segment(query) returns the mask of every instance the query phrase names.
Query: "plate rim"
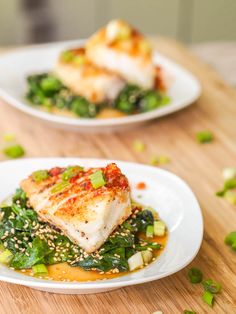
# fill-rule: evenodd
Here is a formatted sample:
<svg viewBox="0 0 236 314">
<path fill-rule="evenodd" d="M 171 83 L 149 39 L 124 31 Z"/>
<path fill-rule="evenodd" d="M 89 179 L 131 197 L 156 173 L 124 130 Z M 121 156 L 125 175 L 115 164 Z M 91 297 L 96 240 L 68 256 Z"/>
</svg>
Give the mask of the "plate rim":
<svg viewBox="0 0 236 314">
<path fill-rule="evenodd" d="M 47 122 L 51 122 L 69 126 L 86 127 L 100 127 L 119 126 L 144 122 L 148 121 L 176 112 L 189 106 L 195 102 L 199 97 L 201 95 L 202 89 L 200 82 L 194 74 L 193 74 L 187 69 L 178 63 L 158 52 L 154 49 L 154 54 L 159 56 L 172 67 L 177 69 L 189 77 L 194 84 L 196 89 L 194 93 L 184 102 L 178 103 L 173 106 L 172 105 L 161 107 L 145 113 L 141 113 L 123 117 L 116 118 L 102 119 L 76 118 L 71 118 L 45 112 L 31 106 L 25 102 L 19 100 L 7 92 L 0 86 L 0 97 L 7 102 L 7 104 L 27 114 Z M 47 43 L 20 48 L 15 51 L 5 53 L 0 56 L 0 60 L 19 53 L 24 53 L 47 48 L 66 45 L 72 45 L 76 44 L 81 45 L 85 42 L 85 38 L 76 40 L 63 41 L 51 43 Z"/>
<path fill-rule="evenodd" d="M 161 168 L 157 168 L 147 165 L 135 162 L 108 159 L 100 158 L 90 158 L 68 157 L 37 157 L 35 158 L 24 158 L 16 160 L 9 160 L 0 162 L 0 168 L 7 164 L 27 163 L 32 161 L 39 162 L 42 160 L 46 161 L 61 160 L 75 160 L 87 162 L 93 162 L 97 161 L 107 163 L 112 162 L 116 162 L 122 166 L 122 163 L 124 166 L 131 164 L 134 166 L 140 166 L 150 170 L 154 168 L 158 172 L 165 175 L 173 178 L 179 183 L 187 190 L 193 201 L 199 215 L 200 220 L 200 224 L 201 234 L 199 234 L 199 242 L 197 246 L 193 255 L 183 264 L 169 272 L 162 274 L 155 275 L 148 277 L 142 277 L 129 280 L 123 280 L 119 282 L 110 282 L 109 279 L 105 280 L 101 280 L 88 282 L 66 282 L 66 283 L 58 281 L 27 281 L 27 275 L 25 279 L 18 278 L 14 279 L 0 274 L 0 281 L 22 285 L 34 288 L 40 288 L 62 290 L 62 289 L 69 290 L 73 290 L 102 289 L 117 288 L 127 286 L 140 284 L 157 280 L 167 277 L 179 271 L 184 268 L 191 263 L 198 253 L 200 249 L 202 242 L 203 238 L 204 226 L 203 216 L 200 205 L 194 193 L 188 184 L 179 176 L 167 170 Z M 125 275 L 118 278 L 125 278 Z"/>
</svg>

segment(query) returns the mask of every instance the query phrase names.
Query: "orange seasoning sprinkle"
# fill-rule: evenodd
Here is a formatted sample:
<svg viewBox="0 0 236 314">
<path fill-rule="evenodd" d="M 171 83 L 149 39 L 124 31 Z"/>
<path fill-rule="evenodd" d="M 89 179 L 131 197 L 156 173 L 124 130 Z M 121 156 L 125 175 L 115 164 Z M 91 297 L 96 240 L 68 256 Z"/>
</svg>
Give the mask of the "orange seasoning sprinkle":
<svg viewBox="0 0 236 314">
<path fill-rule="evenodd" d="M 146 184 L 143 182 L 139 182 L 138 184 L 137 182 L 136 188 L 142 190 L 142 189 L 146 189 Z"/>
</svg>

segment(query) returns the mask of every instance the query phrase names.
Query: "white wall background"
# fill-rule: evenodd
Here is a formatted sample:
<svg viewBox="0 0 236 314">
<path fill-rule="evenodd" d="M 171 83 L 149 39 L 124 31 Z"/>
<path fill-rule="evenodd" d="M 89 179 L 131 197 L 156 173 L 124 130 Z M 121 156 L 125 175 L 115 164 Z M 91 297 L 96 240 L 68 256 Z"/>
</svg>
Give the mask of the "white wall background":
<svg viewBox="0 0 236 314">
<path fill-rule="evenodd" d="M 236 40 L 236 0 L 47 0 L 46 6 L 26 15 L 22 8 L 22 0 L 0 0 L 0 45 L 10 45 L 23 44 L 33 42 L 82 38 L 88 37 L 92 33 L 100 26 L 104 24 L 112 18 L 122 18 L 127 20 L 145 33 L 149 34 L 169 36 L 188 43 L 193 43 L 205 41 L 228 40 Z M 38 25 L 38 33 L 41 26 L 43 30 L 39 37 L 32 34 L 32 28 Z M 42 26 L 47 21 L 50 25 L 51 32 L 47 32 Z"/>
</svg>

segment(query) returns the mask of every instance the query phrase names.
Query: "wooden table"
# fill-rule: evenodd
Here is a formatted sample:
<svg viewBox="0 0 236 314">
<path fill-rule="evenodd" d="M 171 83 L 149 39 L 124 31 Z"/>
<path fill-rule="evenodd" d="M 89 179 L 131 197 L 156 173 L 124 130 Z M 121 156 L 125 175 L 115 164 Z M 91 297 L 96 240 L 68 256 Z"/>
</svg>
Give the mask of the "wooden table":
<svg viewBox="0 0 236 314">
<path fill-rule="evenodd" d="M 203 93 L 199 100 L 192 106 L 179 112 L 155 121 L 139 129 L 120 134 L 92 135 L 85 135 L 54 129 L 35 119 L 20 112 L 1 102 L 0 106 L 0 135 L 11 131 L 17 135 L 17 140 L 27 149 L 26 157 L 51 156 L 66 156 L 108 158 L 148 163 L 152 155 L 159 154 L 165 154 L 171 158 L 171 163 L 166 168 L 180 176 L 187 181 L 197 195 L 203 212 L 205 223 L 204 241 L 199 253 L 192 264 L 176 274 L 164 279 L 154 282 L 122 289 L 107 293 L 83 296 L 50 294 L 11 284 L 0 283 L 0 313 L 123 313 L 151 313 L 158 310 L 172 314 L 182 313 L 184 309 L 191 309 L 199 313 L 224 313 L 231 314 L 236 313 L 236 256 L 224 243 L 224 238 L 227 233 L 236 229 L 236 207 L 213 195 L 223 184 L 221 174 L 223 168 L 227 166 L 236 166 L 236 92 L 224 83 L 220 77 L 210 68 L 202 63 L 192 55 L 182 46 L 174 41 L 163 39 L 157 39 L 155 44 L 159 51 L 179 62 L 194 73 L 202 83 Z M 217 295 L 215 304 L 212 310 L 201 300 L 202 286 L 189 284 L 186 274 L 190 266 L 197 266 L 204 272 L 205 278 L 211 278 L 221 283 L 223 287 L 222 293 Z M 213 130 L 215 137 L 215 142 L 203 145 L 197 143 L 195 139 L 195 132 L 206 129 Z M 146 143 L 146 151 L 142 153 L 135 153 L 132 149 L 132 142 L 137 138 Z"/>
</svg>

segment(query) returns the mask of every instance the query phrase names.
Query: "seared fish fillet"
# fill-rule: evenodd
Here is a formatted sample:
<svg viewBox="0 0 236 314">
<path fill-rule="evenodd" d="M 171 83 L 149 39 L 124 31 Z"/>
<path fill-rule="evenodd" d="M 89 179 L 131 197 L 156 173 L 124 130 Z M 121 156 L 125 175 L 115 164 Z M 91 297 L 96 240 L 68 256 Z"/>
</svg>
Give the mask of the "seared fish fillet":
<svg viewBox="0 0 236 314">
<path fill-rule="evenodd" d="M 114 163 L 108 165 L 104 168 L 92 168 L 85 170 L 78 167 L 60 168 L 54 168 L 48 171 L 48 177 L 40 182 L 36 182 L 34 173 L 26 179 L 21 182 L 21 187 L 25 192 L 33 209 L 38 213 L 39 217 L 43 220 L 50 223 L 59 229 L 88 253 L 95 251 L 104 243 L 113 230 L 130 216 L 131 212 L 130 190 L 127 178 L 123 175 L 118 167 Z M 104 179 L 104 185 L 94 189 L 90 176 L 100 170 Z M 68 169 L 70 175 L 67 175 Z"/>
<path fill-rule="evenodd" d="M 124 21 L 120 20 L 113 20 L 107 24 L 107 26 L 101 29 L 89 39 L 86 45 L 86 54 L 90 61 L 100 67 L 116 73 L 129 82 L 145 88 L 153 88 L 155 84 L 155 80 L 156 72 L 155 67 L 152 62 L 152 51 L 150 46 L 146 39 L 137 31 Z"/>
<path fill-rule="evenodd" d="M 124 81 L 117 75 L 106 70 L 107 69 L 99 68 L 93 64 L 86 58 L 84 48 L 80 48 L 66 51 L 61 54 L 54 70 L 55 73 L 62 82 L 67 87 L 74 93 L 84 97 L 88 100 L 94 103 L 100 103 L 106 100 L 112 100 L 116 98 L 116 97 L 124 86 Z"/>
</svg>

